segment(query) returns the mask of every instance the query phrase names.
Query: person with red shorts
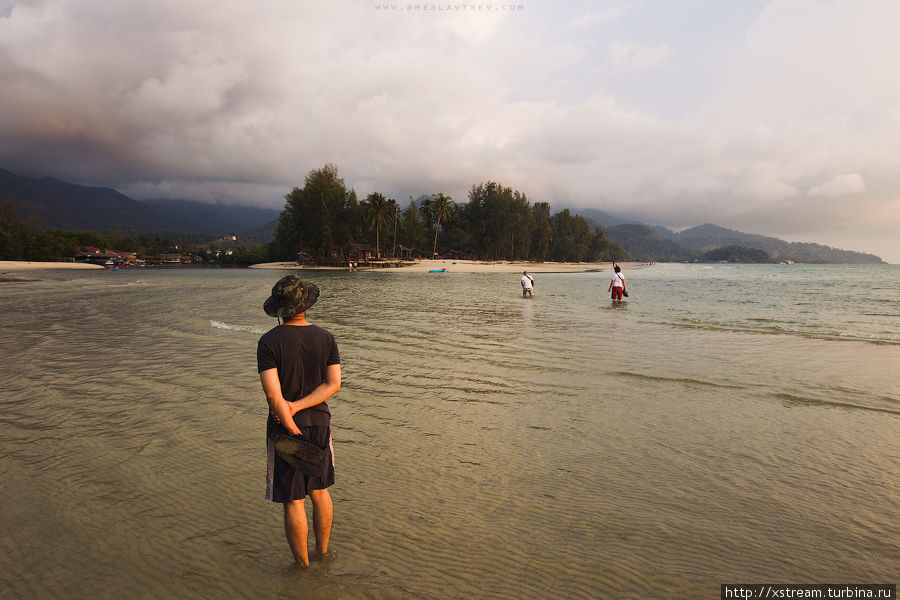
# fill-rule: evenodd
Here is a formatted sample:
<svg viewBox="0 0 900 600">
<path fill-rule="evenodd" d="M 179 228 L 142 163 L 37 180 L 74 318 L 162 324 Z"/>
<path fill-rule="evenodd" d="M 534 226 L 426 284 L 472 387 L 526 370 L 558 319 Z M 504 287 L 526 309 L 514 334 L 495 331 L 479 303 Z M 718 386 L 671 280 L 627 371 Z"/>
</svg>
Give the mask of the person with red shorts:
<svg viewBox="0 0 900 600">
<path fill-rule="evenodd" d="M 611 299 L 614 301 L 622 301 L 623 293 L 625 290 L 625 279 L 621 272 L 619 265 L 614 265 L 614 273 L 608 289 L 611 293 Z"/>
</svg>

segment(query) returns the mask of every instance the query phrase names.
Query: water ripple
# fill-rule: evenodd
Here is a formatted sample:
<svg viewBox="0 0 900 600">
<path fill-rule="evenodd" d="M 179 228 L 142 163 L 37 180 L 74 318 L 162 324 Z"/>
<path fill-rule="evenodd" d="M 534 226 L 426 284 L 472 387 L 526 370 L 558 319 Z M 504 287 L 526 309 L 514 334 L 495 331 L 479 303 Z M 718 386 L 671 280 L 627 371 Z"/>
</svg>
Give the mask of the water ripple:
<svg viewBox="0 0 900 600">
<path fill-rule="evenodd" d="M 624 309 L 610 310 L 603 274 L 541 276 L 542 293 L 524 302 L 507 275 L 454 275 L 437 280 L 412 274 L 309 273 L 324 291 L 310 318 L 332 330 L 340 344 L 344 384 L 331 405 L 337 476 L 332 558 L 303 570 L 291 568 L 279 507 L 263 499 L 265 405 L 255 368 L 256 339 L 274 324 L 259 308 L 279 273 L 250 270 L 149 270 L 112 282 L 107 273 L 50 276 L 38 286 L 26 283 L 3 287 L 0 342 L 7 353 L 0 382 L 0 474 L 3 536 L 0 540 L 0 589 L 14 598 L 223 597 L 422 599 L 467 598 L 714 598 L 721 580 L 889 580 L 896 571 L 900 550 L 894 537 L 900 456 L 896 452 L 897 399 L 896 344 L 837 344 L 822 338 L 819 322 L 810 336 L 795 335 L 778 298 L 770 306 L 754 295 L 753 271 L 707 269 L 710 299 L 679 299 L 678 267 L 635 273 L 629 284 L 640 290 Z M 798 291 L 811 317 L 834 307 Z M 870 336 L 874 316 L 862 314 L 855 327 Z M 746 324 L 773 328 L 771 335 L 748 335 Z M 735 298 L 746 313 L 730 319 Z M 897 289 L 884 284 L 885 300 Z M 717 318 L 694 314 L 701 307 Z"/>
</svg>

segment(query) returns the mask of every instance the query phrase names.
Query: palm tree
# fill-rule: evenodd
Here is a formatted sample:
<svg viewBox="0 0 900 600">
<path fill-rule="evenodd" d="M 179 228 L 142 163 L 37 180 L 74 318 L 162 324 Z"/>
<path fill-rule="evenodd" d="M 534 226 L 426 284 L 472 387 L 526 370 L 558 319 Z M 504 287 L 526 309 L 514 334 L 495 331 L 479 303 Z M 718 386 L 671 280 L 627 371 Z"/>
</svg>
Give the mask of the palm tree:
<svg viewBox="0 0 900 600">
<path fill-rule="evenodd" d="M 374 227 L 376 232 L 376 255 L 380 260 L 380 228 L 388 219 L 392 205 L 392 201 L 387 200 L 381 193 L 375 192 L 368 195 L 366 199 L 367 211 L 367 220 L 370 227 Z"/>
<path fill-rule="evenodd" d="M 426 196 L 420 204 L 419 209 L 420 214 L 422 215 L 426 224 L 430 227 L 433 223 L 434 219 L 434 215 L 432 205 L 432 199 Z M 413 201 L 412 195 L 409 200 Z"/>
<path fill-rule="evenodd" d="M 441 193 L 431 195 L 430 209 L 435 219 L 435 237 L 432 257 L 436 252 L 436 247 L 439 228 L 442 220 L 445 222 L 451 219 L 453 212 L 452 198 Z"/>
<path fill-rule="evenodd" d="M 394 258 L 397 246 L 397 235 L 399 215 L 399 204 L 393 199 L 389 199 L 394 209 L 394 238 L 391 255 L 391 258 Z"/>
</svg>

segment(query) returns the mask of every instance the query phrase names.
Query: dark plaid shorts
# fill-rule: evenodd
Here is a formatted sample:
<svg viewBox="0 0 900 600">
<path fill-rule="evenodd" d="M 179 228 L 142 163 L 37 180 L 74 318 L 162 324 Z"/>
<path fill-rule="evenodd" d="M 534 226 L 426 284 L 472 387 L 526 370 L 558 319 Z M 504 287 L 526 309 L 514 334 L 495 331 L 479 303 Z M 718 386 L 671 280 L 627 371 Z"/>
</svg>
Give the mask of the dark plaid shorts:
<svg viewBox="0 0 900 600">
<path fill-rule="evenodd" d="M 313 477 L 308 477 L 285 462 L 275 451 L 272 439 L 267 437 L 267 476 L 266 499 L 281 503 L 304 499 L 311 490 L 324 489 L 334 484 L 334 472 L 333 449 L 329 426 L 299 426 L 301 433 L 314 443 L 326 450 L 326 456 L 321 468 L 321 473 Z"/>
</svg>

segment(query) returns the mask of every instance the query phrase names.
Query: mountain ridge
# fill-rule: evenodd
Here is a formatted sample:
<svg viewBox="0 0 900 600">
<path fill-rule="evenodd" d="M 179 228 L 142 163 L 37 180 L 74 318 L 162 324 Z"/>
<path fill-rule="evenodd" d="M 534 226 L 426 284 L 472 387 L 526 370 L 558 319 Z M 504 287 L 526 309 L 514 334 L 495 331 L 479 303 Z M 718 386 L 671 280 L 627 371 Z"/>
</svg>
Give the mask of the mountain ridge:
<svg viewBox="0 0 900 600">
<path fill-rule="evenodd" d="M 772 260 L 817 263 L 867 264 L 885 262 L 879 257 L 871 254 L 835 248 L 817 243 L 801 242 L 790 242 L 774 237 L 757 234 L 749 234 L 708 223 L 674 233 L 676 242 L 694 251 L 702 254 L 727 246 L 739 246 L 765 252 Z"/>
<path fill-rule="evenodd" d="M 0 168 L 0 203 L 11 201 L 17 203 L 19 216 L 24 219 L 35 217 L 42 228 L 75 231 L 149 233 L 166 232 L 214 235 L 240 234 L 258 229 L 276 219 L 280 211 L 256 207 L 209 204 L 193 201 L 161 199 L 138 201 L 108 187 L 78 185 L 49 176 L 37 178 L 24 177 Z"/>
<path fill-rule="evenodd" d="M 34 179 L 19 176 L 0 168 L 0 203 L 11 201 L 17 203 L 21 218 L 36 217 L 43 227 L 71 230 L 112 230 L 118 228 L 130 228 L 138 224 L 152 230 L 180 230 L 182 225 L 179 221 L 166 216 L 111 188 L 103 187 L 81 186 L 50 177 Z"/>
</svg>

